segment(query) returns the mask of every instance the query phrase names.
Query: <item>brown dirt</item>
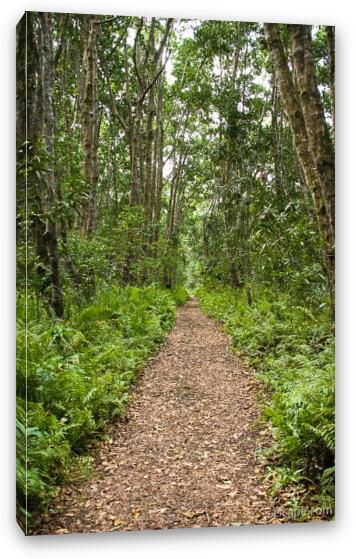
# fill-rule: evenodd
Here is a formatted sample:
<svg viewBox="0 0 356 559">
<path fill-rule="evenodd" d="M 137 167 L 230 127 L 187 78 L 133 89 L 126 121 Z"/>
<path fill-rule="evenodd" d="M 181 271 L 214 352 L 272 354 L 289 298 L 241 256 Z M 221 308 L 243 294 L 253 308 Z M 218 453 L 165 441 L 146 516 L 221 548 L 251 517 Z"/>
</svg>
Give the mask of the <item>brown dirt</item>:
<svg viewBox="0 0 356 559">
<path fill-rule="evenodd" d="M 176 325 L 159 352 L 146 367 L 135 387 L 125 422 L 118 422 L 113 428 L 111 441 L 101 444 L 97 457 L 94 478 L 81 486 L 65 486 L 52 506 L 53 511 L 42 519 L 42 525 L 37 534 L 130 530 L 274 523 L 278 521 L 261 479 L 261 464 L 258 457 L 258 440 L 262 428 L 257 422 L 260 412 L 256 398 L 258 384 L 252 373 L 245 369 L 230 351 L 228 339 L 214 321 L 203 315 L 196 300 L 190 300 L 186 306 L 178 310 Z"/>
</svg>

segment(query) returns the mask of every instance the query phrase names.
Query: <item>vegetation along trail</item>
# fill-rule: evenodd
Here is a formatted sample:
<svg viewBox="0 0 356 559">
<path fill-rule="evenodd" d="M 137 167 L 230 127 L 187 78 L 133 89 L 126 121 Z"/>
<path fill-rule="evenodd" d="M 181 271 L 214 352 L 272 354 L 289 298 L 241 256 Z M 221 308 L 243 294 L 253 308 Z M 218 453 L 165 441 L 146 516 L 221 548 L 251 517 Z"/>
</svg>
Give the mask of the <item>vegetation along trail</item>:
<svg viewBox="0 0 356 559">
<path fill-rule="evenodd" d="M 323 25 L 299 25 L 88 14 L 26 12 L 17 25 L 16 63 L 17 87 L 17 379 L 16 388 L 17 480 L 16 509 L 18 522 L 26 534 L 301 521 L 334 519 L 335 439 L 334 296 L 335 288 L 335 28 Z M 229 342 L 246 368 L 229 353 Z M 93 448 L 97 448 L 92 479 Z"/>
<path fill-rule="evenodd" d="M 111 440 L 103 445 L 97 459 L 96 472 L 92 480 L 80 488 L 66 487 L 53 507 L 54 512 L 46 518 L 40 533 L 59 533 L 106 530 L 122 530 L 209 526 L 274 522 L 274 513 L 261 483 L 259 465 L 256 456 L 258 429 L 256 421 L 259 414 L 256 398 L 257 383 L 252 374 L 242 367 L 229 350 L 229 343 L 225 334 L 220 331 L 216 323 L 202 314 L 196 300 L 190 300 L 178 313 L 176 326 L 157 355 L 146 368 L 135 390 L 133 402 L 129 407 L 127 422 L 117 424 Z"/>
</svg>

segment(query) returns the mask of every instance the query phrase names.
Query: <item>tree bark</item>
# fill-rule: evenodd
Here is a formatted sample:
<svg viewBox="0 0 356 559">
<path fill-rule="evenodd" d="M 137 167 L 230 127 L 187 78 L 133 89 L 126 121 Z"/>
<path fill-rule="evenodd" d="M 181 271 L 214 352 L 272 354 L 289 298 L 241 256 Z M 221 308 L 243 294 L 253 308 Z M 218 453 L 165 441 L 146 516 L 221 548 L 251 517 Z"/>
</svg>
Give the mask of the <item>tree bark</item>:
<svg viewBox="0 0 356 559">
<path fill-rule="evenodd" d="M 334 236 L 325 199 L 320 175 L 315 163 L 314 154 L 315 144 L 310 142 L 299 92 L 295 86 L 278 28 L 278 24 L 271 24 L 265 23 L 264 27 L 267 44 L 278 80 L 283 107 L 287 115 L 292 132 L 296 150 L 310 191 L 312 196 L 314 208 L 319 225 L 321 234 L 324 244 L 329 283 L 333 291 L 334 281 Z M 304 98 L 303 104 L 309 104 Z M 323 166 L 320 160 L 318 166 Z M 318 130 L 320 135 L 323 130 Z M 310 130 L 310 122 L 307 126 Z"/>
<path fill-rule="evenodd" d="M 43 113 L 44 117 L 44 128 L 43 130 L 48 158 L 48 169 L 46 174 L 47 180 L 47 209 L 49 217 L 46 231 L 44 237 L 48 250 L 50 269 L 50 285 L 49 302 L 55 313 L 58 317 L 62 317 L 64 312 L 64 305 L 58 249 L 58 238 L 56 221 L 55 217 L 52 213 L 57 199 L 57 189 L 54 165 L 55 158 L 54 149 L 55 119 L 53 102 L 54 80 L 54 63 L 53 48 L 52 25 L 52 17 L 50 13 L 42 12 L 40 15 L 40 24 L 42 40 L 41 61 L 41 72 Z"/>
<path fill-rule="evenodd" d="M 100 117 L 98 109 L 97 70 L 97 32 L 98 16 L 85 16 L 83 31 L 84 35 L 83 41 L 84 45 L 83 63 L 84 73 L 84 83 L 82 109 L 82 143 L 84 155 L 83 169 L 83 173 L 87 188 L 87 200 L 83 209 L 83 219 L 82 228 L 85 235 L 90 236 L 96 228 L 96 206 L 98 171 L 98 162 L 97 158 L 99 131 L 100 131 Z"/>
<path fill-rule="evenodd" d="M 137 28 L 133 49 L 133 62 L 137 85 L 137 89 L 134 116 L 131 120 L 133 124 L 130 136 L 131 150 L 131 163 L 132 175 L 130 199 L 132 204 L 144 206 L 148 225 L 151 225 L 154 190 L 155 186 L 152 179 L 156 172 L 152 169 L 154 157 L 154 134 L 153 129 L 155 120 L 157 124 L 157 106 L 156 97 L 162 85 L 160 78 L 167 62 L 168 56 L 164 62 L 162 61 L 163 53 L 169 38 L 173 23 L 173 19 L 168 19 L 157 49 L 155 43 L 156 21 L 152 18 L 150 25 L 147 41 L 144 45 L 143 35 L 144 21 L 142 17 Z M 144 103 L 147 97 L 148 101 Z"/>
<path fill-rule="evenodd" d="M 294 65 L 307 133 L 315 167 L 318 174 L 330 224 L 331 234 L 335 235 L 335 157 L 333 145 L 326 122 L 320 94 L 317 82 L 312 47 L 311 27 L 306 25 L 289 25 L 290 31 Z"/>
<path fill-rule="evenodd" d="M 328 49 L 329 65 L 330 83 L 332 106 L 332 111 L 333 129 L 335 135 L 335 28 L 330 26 L 326 26 L 327 34 L 327 41 Z"/>
<path fill-rule="evenodd" d="M 274 165 L 275 181 L 276 193 L 280 206 L 283 204 L 286 194 L 284 171 L 282 151 L 282 145 L 281 131 L 282 133 L 281 112 L 279 107 L 278 88 L 278 83 L 275 75 L 273 72 L 272 81 L 272 97 L 271 118 L 271 122 L 273 133 L 273 155 Z"/>
</svg>

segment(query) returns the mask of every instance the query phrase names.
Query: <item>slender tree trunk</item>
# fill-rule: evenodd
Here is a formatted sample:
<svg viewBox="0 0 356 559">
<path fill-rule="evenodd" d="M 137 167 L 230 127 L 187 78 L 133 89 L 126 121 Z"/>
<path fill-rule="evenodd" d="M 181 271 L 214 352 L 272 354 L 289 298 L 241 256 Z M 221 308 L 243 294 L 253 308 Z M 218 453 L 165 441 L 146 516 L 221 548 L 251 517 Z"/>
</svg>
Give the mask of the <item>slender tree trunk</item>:
<svg viewBox="0 0 356 559">
<path fill-rule="evenodd" d="M 326 122 L 320 94 L 317 82 L 312 47 L 311 26 L 303 25 L 290 25 L 291 40 L 294 65 L 307 133 L 315 167 L 318 174 L 330 224 L 331 234 L 335 235 L 335 158 L 334 149 Z"/>
<path fill-rule="evenodd" d="M 335 136 L 335 28 L 327 25 L 327 40 L 329 60 L 330 85 L 331 93 L 332 106 L 332 110 L 333 130 Z"/>
<path fill-rule="evenodd" d="M 38 141 L 41 134 L 43 114 L 41 81 L 40 76 L 42 60 L 42 45 L 41 34 L 36 35 L 36 16 L 30 12 L 26 12 L 20 21 L 17 28 L 16 77 L 16 105 L 17 119 L 16 123 L 17 157 L 17 226 L 18 242 L 20 242 L 20 236 L 24 231 L 28 243 L 28 235 L 32 236 L 36 257 L 36 290 L 48 300 L 48 292 L 50 288 L 50 263 L 46 233 L 47 229 L 43 214 L 43 190 L 40 185 L 36 173 L 35 159 L 39 157 L 38 148 Z"/>
<path fill-rule="evenodd" d="M 27 216 L 23 216 L 29 198 L 34 199 L 34 195 L 37 191 L 36 186 L 37 181 L 34 173 L 28 172 L 32 167 L 31 162 L 36 152 L 36 148 L 39 132 L 39 125 L 36 109 L 37 105 L 39 60 L 34 27 L 34 15 L 30 12 L 26 12 L 17 25 L 16 62 L 16 133 L 17 167 L 16 188 L 17 222 L 17 241 L 20 242 L 20 235 L 23 226 L 28 227 Z M 29 192 L 32 196 L 25 199 Z"/>
<path fill-rule="evenodd" d="M 131 140 L 131 161 L 132 177 L 130 198 L 132 204 L 139 204 L 144 207 L 147 220 L 150 225 L 149 217 L 151 213 L 152 197 L 154 186 L 152 182 L 153 136 L 153 124 L 156 111 L 155 104 L 155 97 L 160 84 L 160 78 L 168 58 L 162 63 L 163 52 L 169 38 L 173 23 L 173 19 L 168 19 L 164 31 L 157 49 L 155 47 L 155 34 L 156 24 L 155 17 L 151 20 L 148 39 L 145 46 L 142 31 L 144 27 L 144 20 L 142 17 L 136 32 L 133 50 L 133 62 L 137 85 L 137 96 L 135 106 L 135 115 L 133 121 Z M 143 105 L 148 95 L 147 107 Z"/>
<path fill-rule="evenodd" d="M 281 143 L 280 115 L 278 99 L 278 86 L 276 76 L 273 74 L 272 93 L 272 98 L 271 121 L 273 133 L 273 153 L 275 180 L 276 194 L 280 205 L 281 205 L 286 194 L 285 189 L 283 170 L 283 163 Z"/>
<path fill-rule="evenodd" d="M 83 39 L 84 51 L 83 57 L 84 79 L 82 110 L 82 143 L 84 155 L 83 172 L 87 190 L 87 200 L 83 209 L 83 217 L 82 228 L 85 235 L 91 235 L 95 229 L 96 223 L 96 204 L 98 172 L 98 165 L 97 156 L 100 125 L 100 117 L 98 111 L 97 70 L 98 63 L 97 58 L 97 22 L 98 16 L 85 16 L 84 20 L 83 31 L 84 35 Z"/>
<path fill-rule="evenodd" d="M 131 204 L 135 205 L 139 205 L 141 201 L 140 188 L 140 139 L 141 117 L 141 105 L 137 103 L 132 135 L 132 144 L 131 151 L 132 155 L 131 159 L 132 163 L 131 170 L 131 195 L 130 193 Z"/>
<path fill-rule="evenodd" d="M 314 208 L 319 225 L 321 234 L 324 244 L 329 281 L 332 291 L 334 283 L 334 237 L 329 218 L 320 178 L 315 165 L 312 149 L 310 144 L 302 106 L 299 93 L 294 84 L 291 72 L 288 65 L 288 62 L 277 24 L 266 24 L 264 26 L 267 45 L 270 52 L 280 89 L 281 98 L 283 103 L 284 109 L 287 114 L 292 132 L 296 150 L 310 191 L 312 196 Z"/>
<path fill-rule="evenodd" d="M 160 121 L 158 127 L 157 150 L 158 154 L 157 169 L 156 181 L 155 190 L 154 213 L 155 233 L 154 237 L 154 241 L 157 242 L 159 238 L 160 223 L 161 215 L 162 196 L 163 182 L 163 158 L 164 136 L 163 123 L 161 113 L 160 114 Z"/>
<path fill-rule="evenodd" d="M 144 203 L 147 220 L 150 225 L 151 221 L 150 216 L 151 211 L 152 193 L 153 188 L 152 177 L 152 172 L 153 156 L 152 152 L 153 148 L 153 138 L 154 140 L 153 126 L 155 110 L 154 105 L 154 90 L 152 87 L 148 96 L 147 118 L 146 127 L 145 152 L 145 174 L 144 197 Z"/>
<path fill-rule="evenodd" d="M 53 101 L 54 79 L 54 65 L 53 48 L 52 25 L 52 17 L 50 13 L 42 12 L 40 18 L 42 41 L 41 63 L 42 69 L 41 75 L 42 83 L 42 92 L 44 123 L 44 133 L 46 145 L 46 149 L 49 159 L 47 177 L 47 208 L 49 213 L 49 217 L 45 237 L 48 249 L 50 268 L 50 286 L 49 303 L 58 317 L 62 317 L 64 312 L 64 305 L 58 249 L 58 240 L 56 220 L 52 213 L 57 197 L 57 189 L 54 166 L 55 159 L 54 148 L 55 120 Z"/>
</svg>

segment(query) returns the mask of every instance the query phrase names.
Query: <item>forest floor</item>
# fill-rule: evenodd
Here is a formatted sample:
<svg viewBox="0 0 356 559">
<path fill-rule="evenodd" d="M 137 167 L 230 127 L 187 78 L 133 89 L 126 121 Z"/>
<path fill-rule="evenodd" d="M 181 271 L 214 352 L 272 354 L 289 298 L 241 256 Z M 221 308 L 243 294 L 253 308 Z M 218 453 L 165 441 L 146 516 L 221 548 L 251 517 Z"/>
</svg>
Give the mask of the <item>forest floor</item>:
<svg viewBox="0 0 356 559">
<path fill-rule="evenodd" d="M 133 390 L 132 399 L 124 419 L 112 426 L 110 440 L 98 444 L 93 478 L 82 485 L 64 486 L 35 533 L 42 534 L 193 527 L 280 523 L 261 478 L 262 468 L 258 451 L 260 441 L 269 437 L 259 419 L 260 413 L 257 396 L 260 387 L 253 374 L 245 368 L 231 352 L 228 338 L 214 321 L 203 315 L 196 300 L 192 299 L 177 311 L 176 325 L 157 354 L 145 368 Z"/>
</svg>

